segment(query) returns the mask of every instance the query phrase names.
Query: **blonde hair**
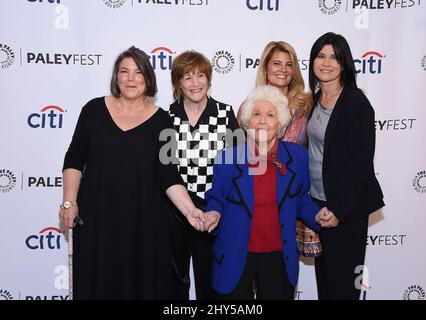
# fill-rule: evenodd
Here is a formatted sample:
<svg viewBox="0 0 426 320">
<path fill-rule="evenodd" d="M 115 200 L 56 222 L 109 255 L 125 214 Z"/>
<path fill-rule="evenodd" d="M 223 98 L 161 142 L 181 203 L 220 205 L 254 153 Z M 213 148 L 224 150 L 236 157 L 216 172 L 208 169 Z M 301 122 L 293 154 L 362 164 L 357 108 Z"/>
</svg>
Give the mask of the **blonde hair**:
<svg viewBox="0 0 426 320">
<path fill-rule="evenodd" d="M 305 84 L 301 73 L 296 52 L 291 45 L 283 41 L 272 41 L 267 44 L 262 53 L 256 79 L 256 86 L 268 85 L 267 76 L 266 74 L 267 66 L 274 52 L 279 51 L 288 53 L 290 57 L 292 65 L 292 78 L 289 84 L 288 97 L 290 108 L 301 112 L 306 118 L 311 110 L 312 106 L 312 94 L 304 91 Z"/>
<path fill-rule="evenodd" d="M 284 134 L 287 127 L 291 119 L 290 110 L 288 104 L 288 100 L 280 90 L 276 87 L 269 85 L 263 86 L 258 86 L 250 92 L 248 96 L 244 102 L 241 107 L 242 109 L 240 121 L 243 129 L 247 131 L 252 114 L 253 110 L 257 103 L 262 102 L 268 102 L 276 107 L 277 115 L 278 122 L 280 123 L 280 130 L 277 134 L 277 138 L 281 139 Z"/>
</svg>

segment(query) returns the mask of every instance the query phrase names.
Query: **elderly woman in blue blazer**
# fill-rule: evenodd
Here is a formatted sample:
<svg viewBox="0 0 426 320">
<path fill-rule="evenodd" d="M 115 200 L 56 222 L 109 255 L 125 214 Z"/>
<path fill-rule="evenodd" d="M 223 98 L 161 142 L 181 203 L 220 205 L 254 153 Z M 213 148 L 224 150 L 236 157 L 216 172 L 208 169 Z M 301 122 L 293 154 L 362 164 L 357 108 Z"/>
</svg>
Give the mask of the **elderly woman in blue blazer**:
<svg viewBox="0 0 426 320">
<path fill-rule="evenodd" d="M 208 217 L 211 224 L 209 230 L 215 229 L 216 237 L 213 254 L 212 286 L 221 299 L 253 299 L 256 295 L 256 299 L 293 299 L 295 286 L 297 285 L 299 264 L 296 240 L 296 218 L 301 218 L 312 230 L 319 231 L 321 218 L 326 212 L 326 207 L 319 213 L 319 207 L 312 200 L 308 193 L 310 182 L 307 151 L 302 147 L 294 143 L 279 141 L 282 136 L 291 117 L 287 99 L 277 88 L 270 86 L 259 86 L 252 91 L 242 106 L 241 121 L 247 132 L 247 140 L 245 144 L 224 151 L 215 159 L 213 179 L 213 186 L 206 194 Z M 253 289 L 255 283 L 256 293 Z"/>
</svg>

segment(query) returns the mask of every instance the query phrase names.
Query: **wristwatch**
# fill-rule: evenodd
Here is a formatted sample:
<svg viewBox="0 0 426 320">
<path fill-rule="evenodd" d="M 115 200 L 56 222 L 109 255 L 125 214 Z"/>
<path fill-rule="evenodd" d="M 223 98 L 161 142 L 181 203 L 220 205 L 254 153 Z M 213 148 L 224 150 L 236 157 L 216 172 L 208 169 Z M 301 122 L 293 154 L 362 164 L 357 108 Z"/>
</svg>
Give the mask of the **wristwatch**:
<svg viewBox="0 0 426 320">
<path fill-rule="evenodd" d="M 72 207 L 77 205 L 76 201 L 72 201 L 72 200 L 70 201 L 64 201 L 60 206 L 61 209 L 68 209 Z"/>
</svg>

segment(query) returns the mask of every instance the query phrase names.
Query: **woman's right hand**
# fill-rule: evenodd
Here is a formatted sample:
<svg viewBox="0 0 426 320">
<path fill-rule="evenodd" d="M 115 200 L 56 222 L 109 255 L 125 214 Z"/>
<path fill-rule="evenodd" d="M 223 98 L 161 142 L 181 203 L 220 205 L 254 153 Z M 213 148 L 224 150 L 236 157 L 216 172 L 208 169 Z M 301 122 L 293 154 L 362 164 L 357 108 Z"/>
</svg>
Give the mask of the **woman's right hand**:
<svg viewBox="0 0 426 320">
<path fill-rule="evenodd" d="M 78 214 L 78 207 L 79 206 L 75 205 L 67 209 L 65 208 L 61 208 L 59 212 L 59 216 L 62 229 L 63 228 L 66 230 L 73 228 L 74 228 L 75 225 L 74 220 L 75 218 Z"/>
<path fill-rule="evenodd" d="M 206 228 L 209 233 L 216 228 L 219 222 L 221 215 L 219 212 L 215 211 L 210 211 L 205 213 L 206 223 Z"/>
</svg>

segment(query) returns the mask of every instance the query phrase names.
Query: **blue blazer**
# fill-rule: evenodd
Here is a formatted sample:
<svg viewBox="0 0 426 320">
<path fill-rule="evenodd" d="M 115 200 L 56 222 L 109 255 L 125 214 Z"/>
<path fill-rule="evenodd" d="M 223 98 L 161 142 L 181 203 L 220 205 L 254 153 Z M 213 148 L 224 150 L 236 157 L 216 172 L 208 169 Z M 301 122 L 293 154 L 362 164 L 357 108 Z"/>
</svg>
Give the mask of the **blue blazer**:
<svg viewBox="0 0 426 320">
<path fill-rule="evenodd" d="M 218 226 L 215 231 L 216 237 L 213 250 L 212 285 L 217 292 L 224 294 L 232 292 L 238 283 L 245 268 L 254 206 L 254 195 L 253 176 L 249 172 L 247 152 L 247 145 L 227 149 L 219 154 L 215 160 L 213 178 L 213 186 L 206 194 L 205 198 L 207 202 L 206 211 L 215 210 L 222 215 Z M 282 175 L 277 171 L 277 199 L 283 247 L 283 258 L 289 280 L 292 285 L 296 287 L 298 279 L 299 263 L 296 239 L 296 218 L 301 218 L 312 230 L 319 231 L 320 227 L 315 221 L 315 215 L 320 209 L 311 199 L 308 193 L 310 186 L 308 155 L 305 148 L 293 143 L 280 141 L 278 145 L 278 158 L 287 168 L 286 174 Z"/>
</svg>

